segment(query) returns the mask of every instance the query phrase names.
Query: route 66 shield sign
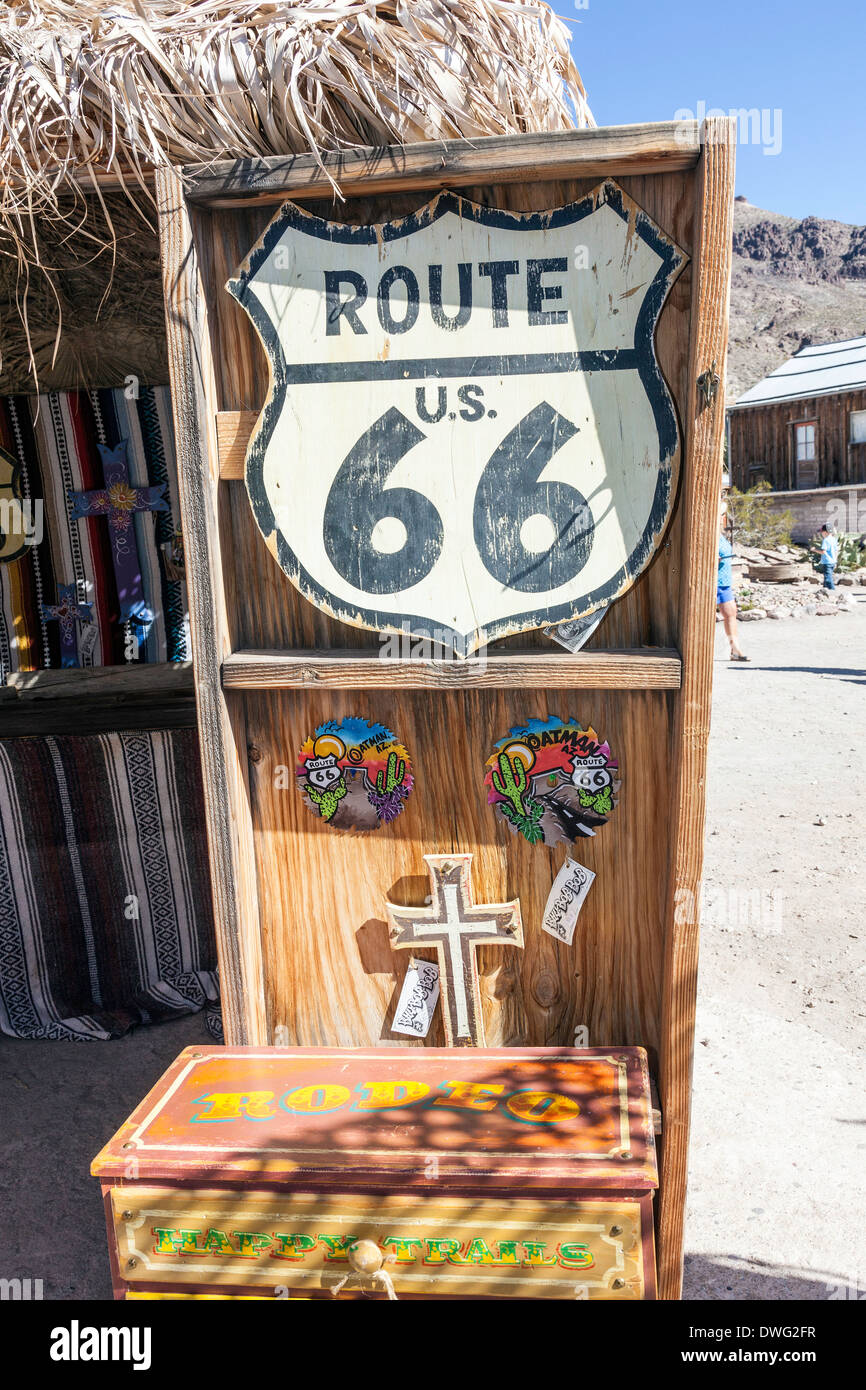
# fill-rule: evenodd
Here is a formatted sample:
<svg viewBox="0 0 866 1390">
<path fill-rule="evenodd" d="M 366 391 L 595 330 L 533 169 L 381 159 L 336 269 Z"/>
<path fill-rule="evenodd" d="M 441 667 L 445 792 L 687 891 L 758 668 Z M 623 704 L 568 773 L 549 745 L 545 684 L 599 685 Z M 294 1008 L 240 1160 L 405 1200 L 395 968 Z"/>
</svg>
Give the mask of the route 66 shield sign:
<svg viewBox="0 0 866 1390">
<path fill-rule="evenodd" d="M 480 206 L 448 192 L 398 222 L 359 226 L 327 222 L 287 202 L 227 287 L 248 313 L 268 354 L 272 385 L 247 453 L 245 478 L 256 521 L 280 566 L 308 600 L 342 621 L 381 631 L 407 631 L 465 656 L 486 641 L 591 613 L 626 592 L 650 560 L 670 517 L 678 475 L 679 433 L 674 406 L 656 359 L 653 333 L 667 295 L 686 258 L 668 236 L 611 180 L 578 202 L 550 212 L 521 214 Z"/>
</svg>

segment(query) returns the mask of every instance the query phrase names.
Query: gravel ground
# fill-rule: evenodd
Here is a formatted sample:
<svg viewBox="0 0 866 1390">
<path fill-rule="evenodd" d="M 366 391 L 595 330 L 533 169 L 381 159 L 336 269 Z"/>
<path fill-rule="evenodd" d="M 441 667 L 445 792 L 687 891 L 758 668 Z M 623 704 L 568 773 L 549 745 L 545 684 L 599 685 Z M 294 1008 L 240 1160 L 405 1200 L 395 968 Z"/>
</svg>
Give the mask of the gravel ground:
<svg viewBox="0 0 866 1390">
<path fill-rule="evenodd" d="M 862 846 L 866 592 L 852 614 L 744 625 L 741 636 L 752 663 L 730 665 L 718 627 L 710 759 L 705 907 L 699 997 L 685 1289 L 686 1299 L 759 1300 L 866 1296 L 866 1249 L 856 1230 L 863 1170 L 863 1087 L 854 1056 L 863 1031 L 864 944 Z M 4 1118 L 0 1213 L 0 1277 L 41 1278 L 46 1299 L 110 1297 L 103 1217 L 97 1184 L 87 1175 L 91 1158 L 184 1045 L 208 1041 L 202 1016 L 148 1029 L 106 1046 L 0 1040 L 0 1113 Z"/>
</svg>

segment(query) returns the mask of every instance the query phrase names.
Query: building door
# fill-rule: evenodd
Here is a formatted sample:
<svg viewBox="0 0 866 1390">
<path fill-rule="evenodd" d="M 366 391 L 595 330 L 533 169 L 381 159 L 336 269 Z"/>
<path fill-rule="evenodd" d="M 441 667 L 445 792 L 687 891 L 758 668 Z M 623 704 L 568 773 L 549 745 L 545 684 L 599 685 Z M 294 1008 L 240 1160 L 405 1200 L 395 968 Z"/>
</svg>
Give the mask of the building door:
<svg viewBox="0 0 866 1390">
<path fill-rule="evenodd" d="M 795 487 L 799 489 L 810 489 L 818 486 L 818 465 L 816 453 L 816 439 L 817 421 L 808 421 L 794 424 Z"/>
</svg>

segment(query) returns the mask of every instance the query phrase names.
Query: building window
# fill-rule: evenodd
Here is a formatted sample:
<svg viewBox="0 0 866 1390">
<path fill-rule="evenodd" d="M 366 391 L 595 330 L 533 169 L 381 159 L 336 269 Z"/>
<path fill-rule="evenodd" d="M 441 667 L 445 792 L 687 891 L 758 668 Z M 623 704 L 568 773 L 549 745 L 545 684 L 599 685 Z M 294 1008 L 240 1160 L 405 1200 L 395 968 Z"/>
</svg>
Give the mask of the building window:
<svg viewBox="0 0 866 1390">
<path fill-rule="evenodd" d="M 866 444 L 866 410 L 851 411 L 850 420 L 849 439 L 851 444 Z"/>
<path fill-rule="evenodd" d="M 815 444 L 816 422 L 809 422 L 795 425 L 796 447 L 796 454 L 797 462 L 814 461 L 815 457 Z"/>
<path fill-rule="evenodd" d="M 816 449 L 816 439 L 817 421 L 809 421 L 794 424 L 795 466 L 796 488 L 809 488 L 817 486 L 818 476 Z"/>
</svg>

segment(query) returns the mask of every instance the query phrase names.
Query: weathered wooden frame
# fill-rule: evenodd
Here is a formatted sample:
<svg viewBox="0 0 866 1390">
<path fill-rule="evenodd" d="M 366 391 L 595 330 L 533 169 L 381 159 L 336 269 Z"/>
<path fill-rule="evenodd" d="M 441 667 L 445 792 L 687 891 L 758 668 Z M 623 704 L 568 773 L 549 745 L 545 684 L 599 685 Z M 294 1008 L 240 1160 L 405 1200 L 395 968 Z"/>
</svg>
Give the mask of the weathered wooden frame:
<svg viewBox="0 0 866 1390">
<path fill-rule="evenodd" d="M 371 691 L 406 701 L 405 691 L 438 692 L 435 698 L 487 699 L 486 691 L 594 691 L 636 731 L 652 711 L 655 744 L 647 749 L 647 781 L 661 769 L 662 794 L 670 797 L 657 825 L 644 798 L 636 808 L 632 839 L 655 835 L 662 868 L 647 892 L 658 897 L 660 922 L 651 943 L 632 947 L 649 953 L 639 984 L 614 972 L 632 926 L 618 923 L 613 902 L 598 895 L 607 931 L 602 953 L 590 960 L 595 1015 L 610 1032 L 604 1043 L 645 1042 L 627 1035 L 651 1016 L 663 1125 L 662 1181 L 657 1216 L 660 1297 L 678 1298 L 681 1276 L 704 823 L 704 784 L 711 695 L 713 611 L 723 428 L 723 387 L 710 402 L 697 383 L 704 373 L 723 375 L 727 336 L 735 130 L 728 120 L 710 120 L 702 127 L 690 122 L 355 151 L 349 154 L 248 161 L 157 173 L 156 181 L 208 834 L 226 1035 L 231 1044 L 344 1042 L 342 1038 L 274 1036 L 273 996 L 286 986 L 269 969 L 275 895 L 259 840 L 289 848 L 285 827 L 264 823 L 250 783 L 264 752 L 253 736 L 260 719 L 248 701 L 339 700 L 341 691 Z M 637 183 L 648 197 L 656 180 L 665 180 L 665 203 L 689 231 L 691 265 L 677 304 L 663 313 L 684 315 L 678 401 L 684 436 L 683 472 L 677 511 L 660 559 L 611 613 L 589 648 L 574 656 L 543 643 L 505 644 L 485 662 L 380 661 L 372 648 L 343 650 L 330 634 L 318 649 L 297 626 L 298 644 L 259 651 L 235 640 L 244 600 L 235 543 L 246 498 L 239 486 L 245 446 L 263 399 L 254 367 L 232 361 L 230 390 L 218 387 L 227 321 L 219 274 L 213 269 L 215 216 L 240 218 L 225 234 L 239 262 L 254 240 L 244 219 L 289 197 L 303 201 L 331 196 L 335 178 L 346 198 L 415 194 L 426 200 L 437 188 L 483 186 L 493 198 L 542 196 L 569 201 L 550 184 L 595 179 L 604 175 Z M 529 1041 L 570 1042 L 575 1010 L 560 1010 L 559 1034 Z M 484 844 L 491 873 L 507 853 Z M 641 870 L 630 849 L 622 881 Z M 559 988 L 577 993 L 576 976 L 565 973 Z M 273 755 L 291 766 L 296 749 L 280 748 Z M 645 645 L 659 631 L 675 637 L 659 646 Z M 616 641 L 638 631 L 643 646 Z M 622 1000 L 626 984 L 644 997 Z M 269 587 L 284 580 L 274 564 Z"/>
</svg>

